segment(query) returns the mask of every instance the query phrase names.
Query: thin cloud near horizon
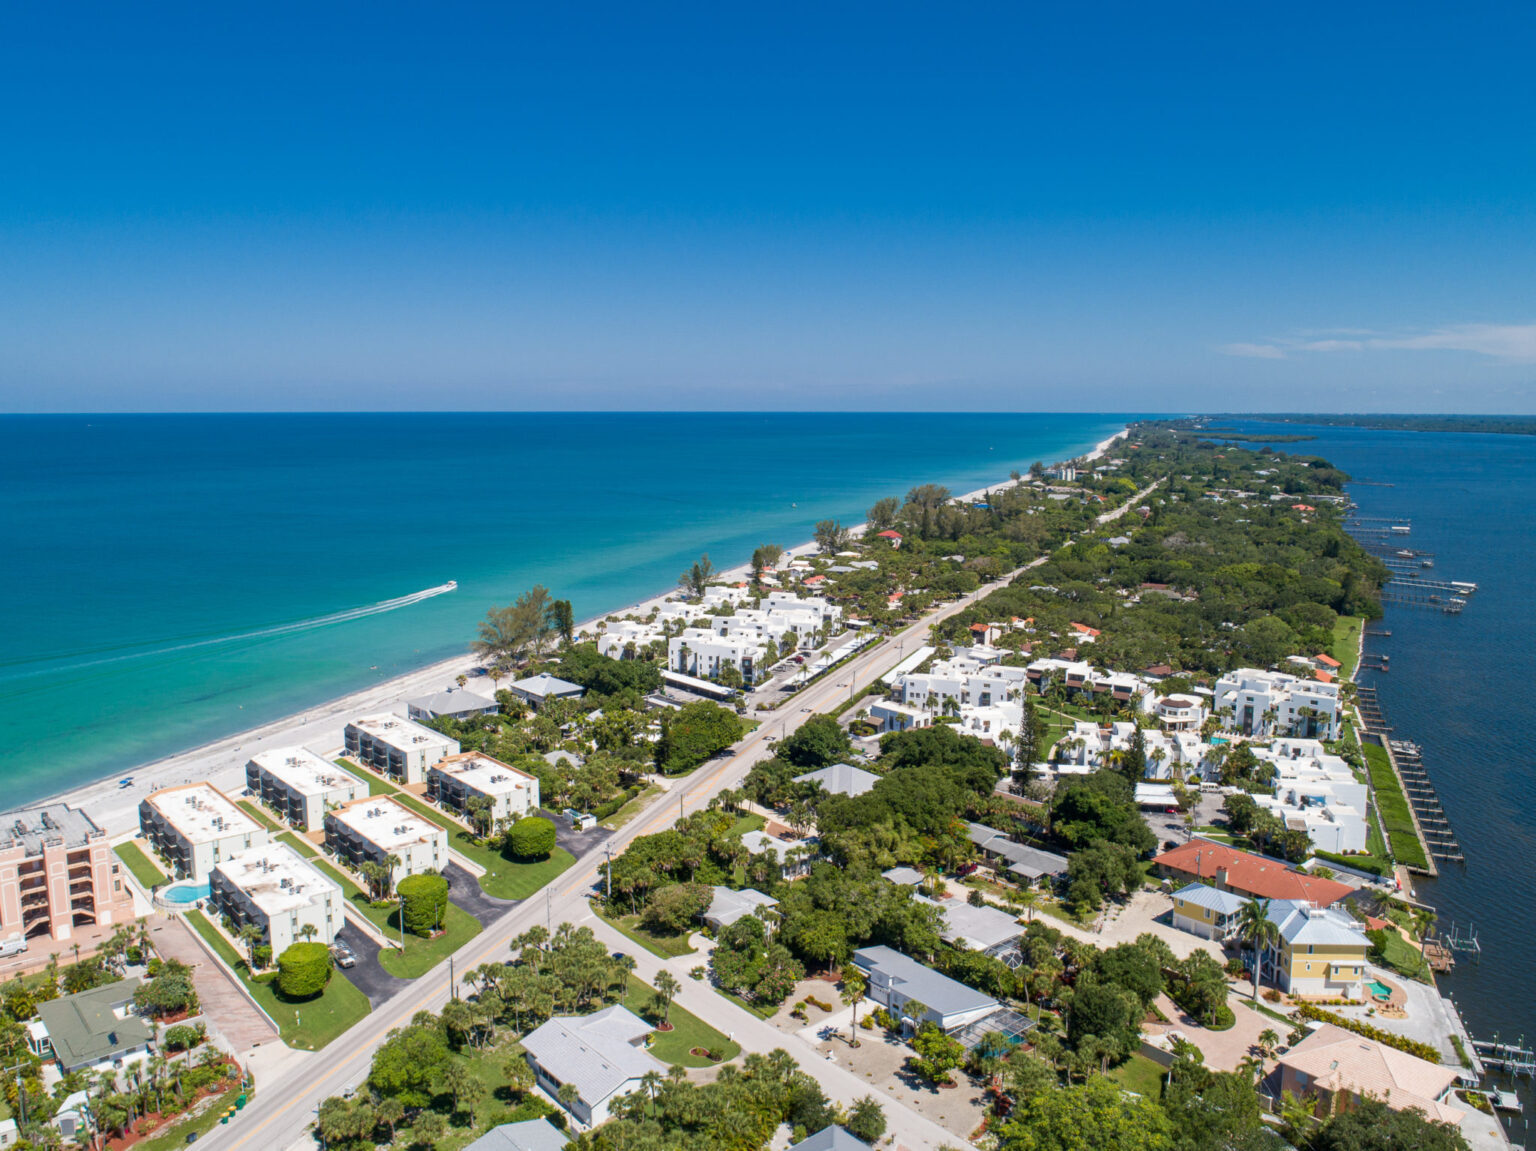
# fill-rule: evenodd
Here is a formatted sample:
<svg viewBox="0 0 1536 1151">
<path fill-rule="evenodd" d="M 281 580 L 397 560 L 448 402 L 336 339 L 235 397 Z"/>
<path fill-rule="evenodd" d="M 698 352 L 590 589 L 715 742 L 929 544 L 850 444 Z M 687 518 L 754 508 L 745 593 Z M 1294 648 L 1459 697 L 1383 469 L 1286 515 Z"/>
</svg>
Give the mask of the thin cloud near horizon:
<svg viewBox="0 0 1536 1151">
<path fill-rule="evenodd" d="M 1256 342 L 1234 342 L 1218 346 L 1217 351 L 1226 355 L 1257 359 L 1285 360 L 1295 353 L 1394 351 L 1454 351 L 1471 353 L 1500 361 L 1516 363 L 1536 362 L 1536 324 L 1477 324 L 1448 325 L 1412 334 L 1396 334 L 1350 329 Z"/>
</svg>

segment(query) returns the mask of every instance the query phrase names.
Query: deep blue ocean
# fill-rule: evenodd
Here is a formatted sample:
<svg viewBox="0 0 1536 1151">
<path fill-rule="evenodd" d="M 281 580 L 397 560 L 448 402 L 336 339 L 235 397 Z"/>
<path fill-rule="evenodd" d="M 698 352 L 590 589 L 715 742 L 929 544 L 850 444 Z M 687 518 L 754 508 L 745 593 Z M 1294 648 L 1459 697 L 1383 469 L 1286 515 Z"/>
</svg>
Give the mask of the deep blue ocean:
<svg viewBox="0 0 1536 1151">
<path fill-rule="evenodd" d="M 1439 879 L 1417 881 L 1418 896 L 1438 908 L 1442 929 L 1475 930 L 1483 947 L 1479 962 L 1463 961 L 1439 985 L 1457 1003 L 1474 1038 L 1516 1040 L 1536 1047 L 1536 951 L 1531 945 L 1536 879 L 1536 604 L 1526 584 L 1536 553 L 1536 436 L 1401 432 L 1220 420 L 1215 425 L 1248 432 L 1316 435 L 1311 442 L 1273 445 L 1279 451 L 1324 456 L 1362 482 L 1349 489 L 1362 515 L 1412 521 L 1408 547 L 1436 554 L 1430 579 L 1475 581 L 1480 587 L 1458 617 L 1420 608 L 1391 605 L 1374 629 L 1391 631 L 1390 637 L 1367 637 L 1366 652 L 1390 655 L 1390 673 L 1362 672 L 1361 682 L 1375 687 L 1395 735 L 1422 745 L 1425 764 L 1467 859 L 1465 865 L 1445 864 Z M 1514 1142 L 1527 1144 L 1528 1117 L 1509 1124 Z M 1536 1103 L 1525 1080 L 1527 1110 Z"/>
<path fill-rule="evenodd" d="M 745 562 L 759 543 L 799 544 L 823 517 L 857 523 L 874 500 L 929 481 L 971 491 L 1039 460 L 1070 458 L 1120 429 L 1125 419 L 1103 415 L 497 413 L 491 414 L 167 415 L 0 417 L 0 503 L 6 555 L 0 566 L 0 807 L 17 805 L 271 720 L 466 650 L 480 617 L 538 582 L 573 603 L 578 619 L 622 607 L 665 589 L 703 551 L 721 568 Z M 452 580 L 459 590 L 415 601 L 411 596 Z"/>
</svg>

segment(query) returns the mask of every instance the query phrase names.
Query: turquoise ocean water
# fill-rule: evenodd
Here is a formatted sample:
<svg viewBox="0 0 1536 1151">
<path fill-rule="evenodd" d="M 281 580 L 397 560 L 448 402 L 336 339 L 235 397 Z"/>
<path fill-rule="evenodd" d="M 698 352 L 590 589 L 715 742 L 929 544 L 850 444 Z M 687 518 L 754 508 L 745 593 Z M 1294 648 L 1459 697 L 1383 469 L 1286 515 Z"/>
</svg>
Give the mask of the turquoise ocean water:
<svg viewBox="0 0 1536 1151">
<path fill-rule="evenodd" d="M 1102 415 L 599 414 L 482 414 L 190 415 L 0 417 L 0 505 L 6 553 L 0 572 L 0 763 L 6 807 L 20 804 L 270 720 L 463 651 L 486 610 L 541 582 L 574 605 L 578 619 L 621 607 L 666 588 L 702 550 L 722 567 L 744 562 L 758 543 L 798 544 L 822 517 L 856 522 L 873 500 L 931 480 L 964 492 L 1006 477 L 1010 470 L 1077 454 L 1120 428 L 1126 418 Z M 415 598 L 453 579 L 457 592 Z"/>
</svg>

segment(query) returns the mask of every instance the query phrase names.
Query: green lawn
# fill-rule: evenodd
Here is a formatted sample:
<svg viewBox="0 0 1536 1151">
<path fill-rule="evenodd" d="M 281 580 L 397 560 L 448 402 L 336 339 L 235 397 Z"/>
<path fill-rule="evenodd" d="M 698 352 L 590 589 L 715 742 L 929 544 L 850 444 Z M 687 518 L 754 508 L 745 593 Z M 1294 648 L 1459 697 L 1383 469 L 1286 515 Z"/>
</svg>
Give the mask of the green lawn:
<svg viewBox="0 0 1536 1151">
<path fill-rule="evenodd" d="M 296 833 L 290 831 L 281 833 L 275 837 L 278 841 L 282 842 L 292 847 L 304 857 L 312 860 L 320 857 L 320 852 L 313 844 Z"/>
<path fill-rule="evenodd" d="M 1408 802 L 1393 770 L 1386 749 L 1374 743 L 1362 742 L 1362 747 L 1370 774 L 1377 807 L 1387 834 L 1393 854 L 1397 861 L 1407 866 L 1428 869 L 1428 859 L 1416 832 Z"/>
<path fill-rule="evenodd" d="M 268 814 L 262 807 L 253 801 L 245 800 L 237 800 L 237 805 L 260 824 L 269 830 L 274 831 L 280 830 L 282 825 Z"/>
<path fill-rule="evenodd" d="M 169 877 L 134 843 L 129 841 L 115 847 L 114 851 L 138 881 L 147 889 L 169 882 Z"/>
<path fill-rule="evenodd" d="M 1387 965 L 1400 974 L 1422 982 L 1430 982 L 1429 968 L 1418 949 L 1395 932 L 1389 930 L 1385 935 L 1384 951 Z"/>
<path fill-rule="evenodd" d="M 1154 1101 L 1160 1098 L 1165 1069 L 1147 1056 L 1137 1053 L 1110 1071 L 1108 1077 L 1124 1089 Z"/>
<path fill-rule="evenodd" d="M 333 761 L 338 765 L 357 777 L 364 780 L 368 783 L 370 796 L 377 796 L 383 794 L 393 794 L 398 790 L 395 786 L 368 768 L 349 759 L 340 758 Z"/>
<path fill-rule="evenodd" d="M 739 836 L 748 832 L 762 830 L 766 823 L 765 817 L 754 813 L 743 813 L 738 816 L 726 835 Z"/>
<path fill-rule="evenodd" d="M 697 1068 L 713 1066 L 715 1062 L 689 1053 L 693 1047 L 722 1051 L 724 1062 L 734 1058 L 740 1053 L 741 1046 L 673 1002 L 668 1013 L 668 1021 L 674 1026 L 671 1032 L 653 1032 L 648 1050 L 654 1057 L 667 1066 L 679 1065 Z M 654 989 L 631 975 L 622 1005 L 643 1017 L 653 998 Z"/>
<path fill-rule="evenodd" d="M 421 976 L 481 932 L 483 926 L 472 916 L 450 903 L 445 919 L 445 931 L 434 939 L 423 939 L 407 933 L 405 951 L 385 950 L 380 952 L 379 961 L 384 970 L 397 977 L 410 979 Z M 398 925 L 394 936 L 398 938 Z"/>
<path fill-rule="evenodd" d="M 514 860 L 475 842 L 467 831 L 450 829 L 450 847 L 486 870 L 479 880 L 480 885 L 487 894 L 502 899 L 525 899 L 536 893 L 575 863 L 575 857 L 563 848 L 557 847 L 548 859 L 525 863 Z"/>
<path fill-rule="evenodd" d="M 322 995 L 300 1002 L 290 1002 L 281 997 L 275 985 L 275 975 L 252 977 L 244 960 L 230 943 L 202 913 L 195 910 L 186 913 L 186 919 L 236 973 L 252 996 L 279 1026 L 283 1041 L 292 1048 L 319 1051 L 370 1012 L 367 997 L 339 971 L 334 972 Z"/>
<path fill-rule="evenodd" d="M 664 936 L 655 934 L 642 927 L 637 916 L 613 917 L 596 912 L 596 906 L 593 910 L 606 922 L 632 941 L 658 957 L 665 959 L 694 953 L 694 949 L 689 945 L 687 933 L 674 936 Z"/>
<path fill-rule="evenodd" d="M 1337 618 L 1334 629 L 1334 635 L 1329 654 L 1341 663 L 1340 672 L 1342 677 L 1347 679 L 1353 675 L 1357 665 L 1361 631 L 1364 624 L 1363 618 L 1344 616 Z"/>
<path fill-rule="evenodd" d="M 642 811 L 660 790 L 655 784 L 647 784 L 645 788 L 616 812 L 601 823 L 602 826 L 611 830 L 618 830 Z"/>
</svg>

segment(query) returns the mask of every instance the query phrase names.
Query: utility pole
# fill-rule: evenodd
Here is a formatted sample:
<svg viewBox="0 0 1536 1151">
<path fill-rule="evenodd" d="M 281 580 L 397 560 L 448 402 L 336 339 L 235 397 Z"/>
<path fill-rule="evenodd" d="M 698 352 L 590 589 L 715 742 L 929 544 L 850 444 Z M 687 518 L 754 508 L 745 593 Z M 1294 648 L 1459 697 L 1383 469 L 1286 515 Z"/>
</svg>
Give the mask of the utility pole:
<svg viewBox="0 0 1536 1151">
<path fill-rule="evenodd" d="M 611 869 L 612 865 L 611 844 L 605 843 L 604 848 L 607 859 L 606 882 L 606 898 L 611 903 L 612 888 L 611 881 Z"/>
</svg>

